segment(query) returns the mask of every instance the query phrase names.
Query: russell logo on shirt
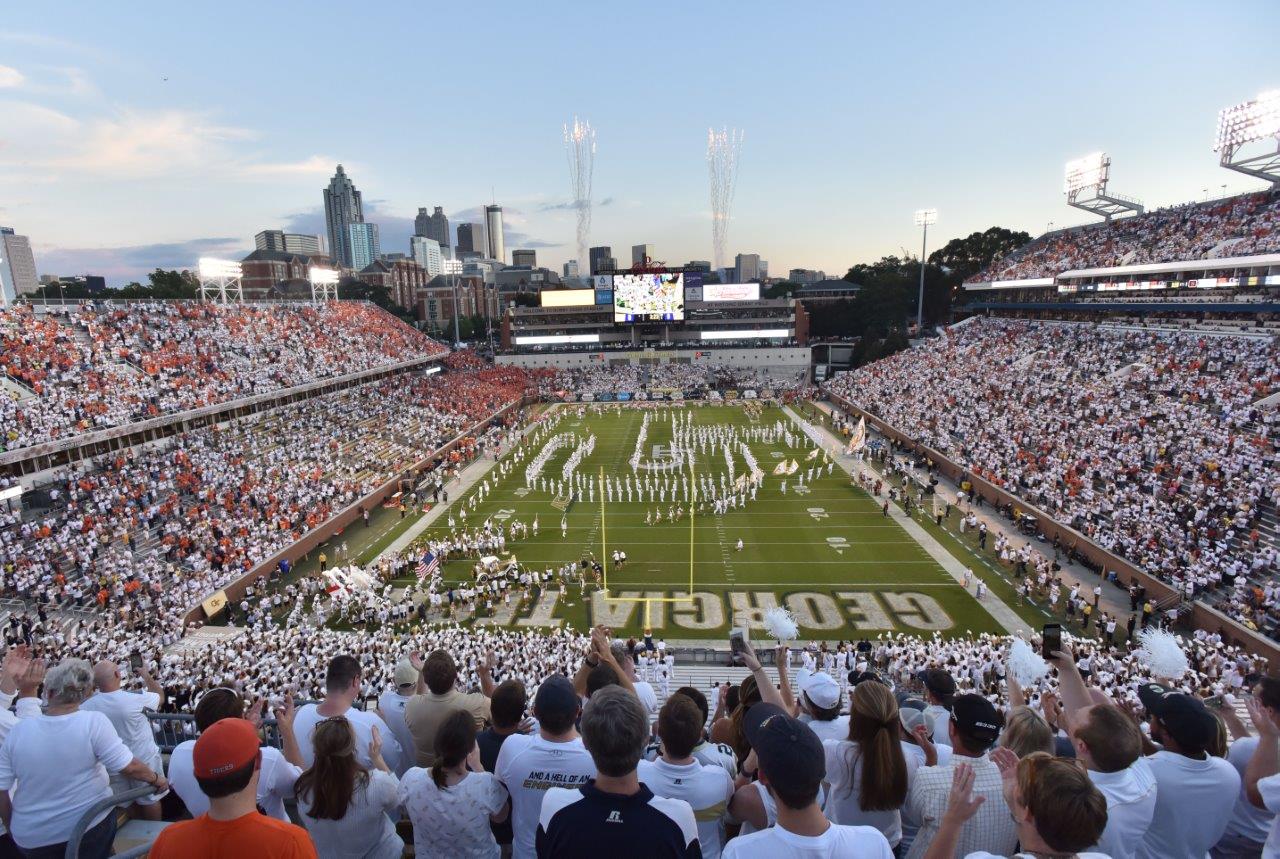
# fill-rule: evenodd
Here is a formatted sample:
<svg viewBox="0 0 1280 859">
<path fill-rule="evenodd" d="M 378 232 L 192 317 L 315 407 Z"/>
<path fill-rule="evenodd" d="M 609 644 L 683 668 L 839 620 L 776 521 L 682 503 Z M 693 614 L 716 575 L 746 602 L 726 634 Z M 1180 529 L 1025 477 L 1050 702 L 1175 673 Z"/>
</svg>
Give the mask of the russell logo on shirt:
<svg viewBox="0 0 1280 859">
<path fill-rule="evenodd" d="M 611 810 L 606 820 L 607 823 L 623 823 L 623 819 L 619 810 Z"/>
</svg>

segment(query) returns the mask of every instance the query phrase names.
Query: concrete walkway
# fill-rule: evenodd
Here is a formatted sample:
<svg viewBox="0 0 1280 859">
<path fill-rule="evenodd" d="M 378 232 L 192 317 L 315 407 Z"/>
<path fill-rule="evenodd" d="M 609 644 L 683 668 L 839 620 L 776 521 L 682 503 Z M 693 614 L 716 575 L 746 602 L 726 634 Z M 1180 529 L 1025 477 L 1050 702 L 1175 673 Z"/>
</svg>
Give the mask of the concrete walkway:
<svg viewBox="0 0 1280 859">
<path fill-rule="evenodd" d="M 966 566 L 898 506 L 890 501 L 889 518 L 898 524 L 958 583 L 963 583 Z M 812 437 L 824 438 L 823 447 L 837 452 L 833 459 L 842 470 L 851 475 L 861 473 L 875 479 L 881 477 L 863 461 L 843 452 L 843 441 L 829 430 L 806 421 L 790 407 L 786 406 L 783 410 Z M 1029 624 L 989 590 L 979 602 L 988 612 L 1007 632 L 1012 634 L 1028 631 Z"/>
<path fill-rule="evenodd" d="M 989 506 L 978 508 L 967 502 L 962 507 L 958 501 L 959 487 L 955 482 L 938 473 L 934 475 L 939 482 L 935 490 L 941 500 L 967 512 L 974 512 L 979 522 L 986 524 L 993 542 L 996 534 L 1003 534 L 1017 546 L 1029 542 L 1029 538 L 1018 530 L 1006 519 Z M 1083 591 L 1091 593 L 1100 578 L 1097 573 L 1081 564 L 1069 561 L 1063 554 L 1057 561 L 1061 566 L 1061 577 L 1067 591 L 1073 583 L 1079 582 Z M 1124 623 L 1131 612 L 1127 592 L 1110 583 L 1103 583 L 1102 609 L 1117 619 L 1122 632 Z M 1014 581 L 1011 573 L 980 554 L 977 559 L 992 572 L 1006 579 L 1015 587 L 1021 586 L 1019 582 Z M 829 415 L 833 412 L 830 403 L 816 402 L 812 404 Z M 1052 556 L 1052 546 L 1032 546 L 1041 555 Z M 947 521 L 943 526 L 961 540 L 961 533 Z M 881 471 L 869 466 L 870 472 L 877 478 L 889 480 Z M 879 434 L 868 424 L 868 436 Z"/>
</svg>

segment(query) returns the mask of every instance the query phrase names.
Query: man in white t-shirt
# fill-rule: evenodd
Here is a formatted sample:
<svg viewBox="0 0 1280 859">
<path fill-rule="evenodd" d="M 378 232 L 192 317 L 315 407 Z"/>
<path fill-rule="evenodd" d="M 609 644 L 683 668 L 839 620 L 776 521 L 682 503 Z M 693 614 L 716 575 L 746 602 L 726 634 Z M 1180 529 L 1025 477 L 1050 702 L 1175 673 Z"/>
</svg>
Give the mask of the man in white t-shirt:
<svg viewBox="0 0 1280 859">
<path fill-rule="evenodd" d="M 414 657 L 398 662 L 394 672 L 395 687 L 384 691 L 378 698 L 378 711 L 401 747 L 402 753 L 401 765 L 396 769 L 396 776 L 401 777 L 416 762 L 416 752 L 413 738 L 405 717 L 406 707 L 414 694 L 427 691 L 418 688 L 422 678 L 420 667 L 413 664 Z"/>
<path fill-rule="evenodd" d="M 137 672 L 147 688 L 145 692 L 127 692 L 120 687 L 122 679 L 119 668 L 115 663 L 103 660 L 95 665 L 93 671 L 95 694 L 82 704 L 82 709 L 100 712 L 107 716 L 121 739 L 137 759 L 158 772 L 163 772 L 163 760 L 155 739 L 146 711 L 157 711 L 164 701 L 163 687 L 150 676 L 144 661 Z M 158 796 L 153 795 L 138 801 L 139 817 L 155 821 L 161 820 L 161 808 Z M 111 787 L 113 793 L 119 793 L 143 786 L 118 773 L 112 776 Z"/>
<path fill-rule="evenodd" d="M 1256 808 L 1265 810 L 1275 815 L 1262 851 L 1262 859 L 1277 859 L 1280 855 L 1280 724 L 1276 721 L 1280 714 L 1274 704 L 1275 685 L 1265 685 L 1259 691 L 1262 696 L 1247 700 L 1247 706 L 1252 720 L 1259 733 L 1256 747 L 1246 766 L 1244 786 L 1251 804 Z M 1264 684 L 1274 684 L 1275 681 L 1264 681 Z"/>
<path fill-rule="evenodd" d="M 533 859 L 536 855 L 536 834 L 544 796 L 551 787 L 577 788 L 595 776 L 595 766 L 575 728 L 580 706 L 580 700 L 570 680 L 555 674 L 543 681 L 535 694 L 533 712 L 540 728 L 537 735 L 514 734 L 506 738 L 499 752 L 494 773 L 509 791 L 512 803 L 513 859 Z"/>
<path fill-rule="evenodd" d="M 657 727 L 662 746 L 662 756 L 656 761 L 641 760 L 638 766 L 639 781 L 648 787 L 655 796 L 684 800 L 691 806 L 697 821 L 698 839 L 703 859 L 716 859 L 720 854 L 724 838 L 724 816 L 734 790 L 733 778 L 720 766 L 705 766 L 693 757 L 693 750 L 702 740 L 703 720 L 700 709 L 694 701 L 685 695 L 677 694 L 667 700 L 659 712 Z"/>
<path fill-rule="evenodd" d="M 1138 695 L 1150 718 L 1151 738 L 1163 748 L 1146 759 L 1156 779 L 1157 799 L 1152 821 L 1135 855 L 1140 859 L 1201 859 L 1220 840 L 1228 825 L 1241 784 L 1240 775 L 1229 762 L 1208 752 L 1217 739 L 1218 723 L 1199 698 L 1172 690 L 1158 684 L 1147 684 L 1138 688 Z"/>
<path fill-rule="evenodd" d="M 882 834 L 872 827 L 831 824 L 818 805 L 818 793 L 826 773 L 823 744 L 810 728 L 773 704 L 761 703 L 753 706 L 745 715 L 743 725 L 758 767 L 755 773 L 777 803 L 777 821 L 775 826 L 730 840 L 722 851 L 724 859 L 829 859 L 854 856 L 860 859 L 892 859 L 893 851 Z M 755 789 L 752 784 L 740 789 Z"/>
<path fill-rule="evenodd" d="M 378 730 L 382 744 L 382 757 L 393 772 L 403 763 L 403 751 L 394 734 L 383 720 L 375 713 L 357 709 L 354 705 L 360 696 L 362 679 L 360 666 L 353 656 L 342 654 L 330 660 L 326 673 L 326 697 L 318 704 L 308 704 L 298 709 L 294 724 L 304 765 L 309 768 L 314 761 L 313 733 L 317 724 L 330 718 L 343 715 L 351 724 L 356 734 L 356 760 L 369 769 L 373 766 L 369 751 L 374 729 Z"/>
<path fill-rule="evenodd" d="M 658 710 L 657 696 L 651 683 L 638 677 L 633 658 L 627 651 L 625 643 L 616 641 L 611 644 L 610 649 L 615 660 L 620 669 L 631 679 L 635 692 L 645 707 L 647 713 L 651 718 Z"/>
<path fill-rule="evenodd" d="M 848 715 L 839 715 L 842 708 L 842 695 L 839 685 L 831 675 L 825 672 L 810 672 L 802 669 L 798 672 L 797 681 L 801 714 L 800 719 L 808 725 L 821 740 L 844 740 L 848 738 Z"/>
</svg>

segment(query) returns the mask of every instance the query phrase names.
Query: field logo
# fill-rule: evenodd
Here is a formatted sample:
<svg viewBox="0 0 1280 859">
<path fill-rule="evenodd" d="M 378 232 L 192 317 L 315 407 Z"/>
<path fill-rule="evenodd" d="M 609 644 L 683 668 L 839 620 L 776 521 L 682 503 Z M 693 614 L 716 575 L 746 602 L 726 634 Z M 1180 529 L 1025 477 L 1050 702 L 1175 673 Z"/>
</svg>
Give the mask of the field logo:
<svg viewBox="0 0 1280 859">
<path fill-rule="evenodd" d="M 506 508 L 502 508 L 491 516 L 492 519 L 499 522 L 503 522 L 511 518 L 512 515 L 516 512 L 514 509 Z"/>
<path fill-rule="evenodd" d="M 837 551 L 838 554 L 843 555 L 844 550 L 850 547 L 847 538 L 840 536 L 826 538 L 827 544 Z"/>
<path fill-rule="evenodd" d="M 811 518 L 817 521 L 829 518 L 829 515 L 823 507 L 811 507 L 806 509 Z"/>
<path fill-rule="evenodd" d="M 797 484 L 794 489 L 795 494 L 803 496 L 812 493 L 808 484 Z"/>
<path fill-rule="evenodd" d="M 526 487 L 520 487 L 515 490 L 513 494 L 517 497 L 524 498 L 530 493 L 530 489 Z"/>
</svg>

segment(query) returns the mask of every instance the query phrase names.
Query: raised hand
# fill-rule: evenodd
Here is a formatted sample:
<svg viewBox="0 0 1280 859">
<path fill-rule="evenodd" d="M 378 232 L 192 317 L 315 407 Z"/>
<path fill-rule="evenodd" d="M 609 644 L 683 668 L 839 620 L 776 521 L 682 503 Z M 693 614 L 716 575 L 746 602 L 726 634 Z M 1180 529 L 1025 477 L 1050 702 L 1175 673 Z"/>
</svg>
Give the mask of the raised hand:
<svg viewBox="0 0 1280 859">
<path fill-rule="evenodd" d="M 973 791 L 976 776 L 971 765 L 967 763 L 958 763 L 953 771 L 952 784 L 944 817 L 944 821 L 961 824 L 973 817 L 987 798 L 982 795 L 974 796 Z"/>
<path fill-rule="evenodd" d="M 1019 759 L 1016 753 L 1005 747 L 999 747 L 992 750 L 989 757 L 992 762 L 996 765 L 1000 772 L 1003 781 L 1007 781 L 1016 777 Z"/>
</svg>

